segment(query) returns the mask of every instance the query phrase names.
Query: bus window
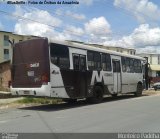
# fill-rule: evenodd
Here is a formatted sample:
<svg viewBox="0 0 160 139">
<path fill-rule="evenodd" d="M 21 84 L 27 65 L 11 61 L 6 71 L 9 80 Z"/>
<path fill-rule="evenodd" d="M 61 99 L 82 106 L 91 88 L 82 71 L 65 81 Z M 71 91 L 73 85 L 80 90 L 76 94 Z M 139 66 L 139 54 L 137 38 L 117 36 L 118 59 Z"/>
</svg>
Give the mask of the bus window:
<svg viewBox="0 0 160 139">
<path fill-rule="evenodd" d="M 79 55 L 73 55 L 73 64 L 74 70 L 79 70 L 80 66 L 79 65 Z"/>
<path fill-rule="evenodd" d="M 105 72 L 107 69 L 106 56 L 105 54 L 102 54 L 102 68 Z"/>
<path fill-rule="evenodd" d="M 111 71 L 112 67 L 111 69 L 111 59 L 109 54 L 102 54 L 102 69 L 105 71 Z"/>
<path fill-rule="evenodd" d="M 51 62 L 59 67 L 63 69 L 68 69 L 70 67 L 69 56 L 69 52 L 68 47 L 64 46 L 65 45 L 55 44 L 51 43 L 50 46 L 50 50 Z"/>
<path fill-rule="evenodd" d="M 73 66 L 74 70 L 86 70 L 86 56 L 85 55 L 73 54 Z"/>
<path fill-rule="evenodd" d="M 84 55 L 80 55 L 80 70 L 86 70 L 86 56 Z"/>
<path fill-rule="evenodd" d="M 111 65 L 111 58 L 109 54 L 106 54 L 106 61 L 107 67 L 107 71 L 111 71 L 112 70 Z"/>
<path fill-rule="evenodd" d="M 88 64 L 88 69 L 91 70 L 101 70 L 101 57 L 100 53 L 91 51 L 89 51 L 87 52 Z"/>
<path fill-rule="evenodd" d="M 125 59 L 126 68 L 126 72 L 130 73 L 130 59 L 128 58 Z"/>
<path fill-rule="evenodd" d="M 101 70 L 101 57 L 100 53 L 96 52 L 94 54 L 94 64 L 95 62 L 94 66 L 95 65 L 94 69 L 97 70 Z"/>
<path fill-rule="evenodd" d="M 89 70 L 93 70 L 94 68 L 94 53 L 90 51 L 87 52 L 88 64 L 88 68 Z"/>
<path fill-rule="evenodd" d="M 141 61 L 136 59 L 134 61 L 134 72 L 137 73 L 141 73 L 142 72 Z"/>
<path fill-rule="evenodd" d="M 126 58 L 124 57 L 121 58 L 122 64 L 122 71 L 125 72 L 126 72 L 127 68 L 126 70 Z"/>
<path fill-rule="evenodd" d="M 134 59 L 130 58 L 130 73 L 134 73 Z"/>
</svg>

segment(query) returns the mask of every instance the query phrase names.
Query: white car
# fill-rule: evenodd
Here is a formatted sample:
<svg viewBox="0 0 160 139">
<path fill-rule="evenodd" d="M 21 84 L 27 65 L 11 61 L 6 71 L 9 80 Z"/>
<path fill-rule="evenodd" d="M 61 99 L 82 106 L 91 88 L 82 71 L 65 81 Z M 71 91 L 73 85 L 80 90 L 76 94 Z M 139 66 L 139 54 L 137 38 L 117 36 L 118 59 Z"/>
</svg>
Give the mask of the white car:
<svg viewBox="0 0 160 139">
<path fill-rule="evenodd" d="M 159 89 L 160 89 L 160 82 L 156 82 L 158 83 L 154 83 L 153 86 L 153 87 L 155 91 Z"/>
</svg>

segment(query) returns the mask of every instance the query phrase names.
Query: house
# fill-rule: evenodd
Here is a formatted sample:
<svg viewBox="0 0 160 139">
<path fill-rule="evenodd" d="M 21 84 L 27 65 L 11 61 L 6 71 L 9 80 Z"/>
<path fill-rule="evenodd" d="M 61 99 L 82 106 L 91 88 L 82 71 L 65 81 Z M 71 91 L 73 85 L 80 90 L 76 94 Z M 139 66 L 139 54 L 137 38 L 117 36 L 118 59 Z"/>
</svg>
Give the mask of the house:
<svg viewBox="0 0 160 139">
<path fill-rule="evenodd" d="M 142 53 L 140 54 L 136 54 L 139 56 L 143 57 L 147 57 L 148 58 L 149 68 L 149 72 L 148 74 L 151 78 L 152 76 L 152 81 L 155 82 L 156 82 L 160 81 L 160 54 L 150 53 Z"/>
<path fill-rule="evenodd" d="M 0 63 L 11 59 L 12 57 L 12 52 L 11 43 L 9 42 L 15 43 L 26 40 L 30 39 L 37 38 L 36 36 L 26 35 L 22 35 L 16 34 L 12 32 L 2 31 L 0 31 Z"/>
<path fill-rule="evenodd" d="M 11 81 L 11 67 L 10 60 L 6 60 L 8 61 L 5 61 L 1 63 L 0 64 L 0 89 L 3 90 L 8 90 L 9 88 L 9 81 Z"/>
<path fill-rule="evenodd" d="M 10 63 L 12 62 L 10 62 L 12 58 L 12 50 L 11 43 L 16 43 L 22 41 L 24 41 L 30 39 L 37 38 L 36 36 L 24 35 L 14 34 L 16 33 L 4 31 L 0 31 L 0 90 L 5 90 L 9 89 L 8 86 L 9 81 L 11 81 L 11 68 Z"/>
</svg>

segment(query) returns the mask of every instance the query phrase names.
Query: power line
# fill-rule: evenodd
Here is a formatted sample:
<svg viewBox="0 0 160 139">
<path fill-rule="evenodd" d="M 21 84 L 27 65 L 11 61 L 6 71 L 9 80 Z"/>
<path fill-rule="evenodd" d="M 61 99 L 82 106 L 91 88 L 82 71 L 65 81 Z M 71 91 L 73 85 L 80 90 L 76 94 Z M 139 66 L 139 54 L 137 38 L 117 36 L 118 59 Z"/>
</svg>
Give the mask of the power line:
<svg viewBox="0 0 160 139">
<path fill-rule="evenodd" d="M 64 18 L 64 15 L 60 14 L 59 14 L 48 9 L 46 10 L 52 13 L 49 14 L 53 13 L 51 14 L 53 14 L 57 16 L 62 16 L 60 17 Z M 99 27 L 99 25 L 95 23 L 93 24 L 97 26 L 95 27 L 98 28 L 99 30 L 103 30 L 106 28 L 102 27 Z M 122 33 L 123 32 L 117 31 L 116 32 L 112 32 L 112 34 L 118 35 L 118 33 L 121 37 Z M 70 21 L 70 22 L 78 24 L 84 26 L 84 24 L 80 22 Z M 39 8 L 31 7 L 39 10 L 45 10 L 43 8 Z M 65 16 L 71 17 L 69 15 L 65 14 Z M 71 18 L 74 19 L 76 20 L 76 18 Z M 115 19 L 117 19 L 116 17 Z M 26 5 L 25 4 L 25 6 L 26 6 Z M 128 31 L 128 33 L 129 33 L 129 32 Z"/>
<path fill-rule="evenodd" d="M 63 28 L 57 27 L 57 26 L 44 23 L 43 23 L 39 21 L 27 18 L 16 14 L 17 15 L 9 13 L 5 11 L 0 10 L 0 13 L 3 14 L 10 16 L 15 17 L 19 19 L 25 20 L 38 23 L 44 25 L 45 25 L 58 30 L 63 30 Z M 65 29 L 65 31 L 80 37 L 81 36 L 89 38 L 87 37 L 89 36 L 85 36 L 76 32 L 70 31 L 72 30 Z"/>
</svg>

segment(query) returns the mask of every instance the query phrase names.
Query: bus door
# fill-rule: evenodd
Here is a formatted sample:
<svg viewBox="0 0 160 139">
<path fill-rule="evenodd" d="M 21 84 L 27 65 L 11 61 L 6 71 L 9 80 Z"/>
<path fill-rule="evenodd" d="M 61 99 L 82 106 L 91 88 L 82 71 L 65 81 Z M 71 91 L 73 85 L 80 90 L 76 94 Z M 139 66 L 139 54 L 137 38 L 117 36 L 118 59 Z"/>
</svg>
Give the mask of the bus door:
<svg viewBox="0 0 160 139">
<path fill-rule="evenodd" d="M 86 55 L 77 54 L 73 54 L 73 63 L 74 79 L 74 83 L 75 93 L 75 97 L 82 97 L 86 96 L 87 87 L 86 72 Z"/>
<path fill-rule="evenodd" d="M 118 93 L 121 92 L 121 71 L 120 60 L 116 59 L 112 59 L 113 72 L 113 76 L 114 90 L 113 88 L 114 92 L 114 93 Z"/>
</svg>

